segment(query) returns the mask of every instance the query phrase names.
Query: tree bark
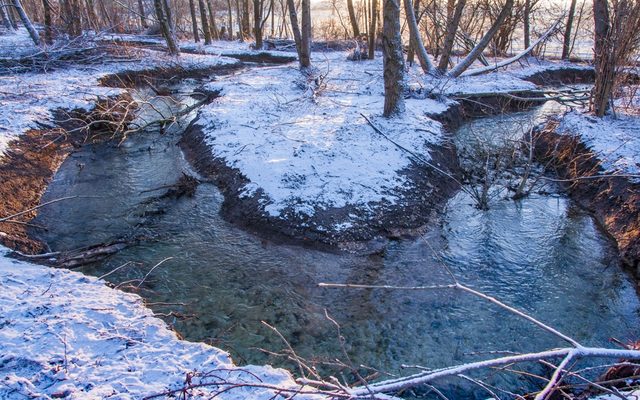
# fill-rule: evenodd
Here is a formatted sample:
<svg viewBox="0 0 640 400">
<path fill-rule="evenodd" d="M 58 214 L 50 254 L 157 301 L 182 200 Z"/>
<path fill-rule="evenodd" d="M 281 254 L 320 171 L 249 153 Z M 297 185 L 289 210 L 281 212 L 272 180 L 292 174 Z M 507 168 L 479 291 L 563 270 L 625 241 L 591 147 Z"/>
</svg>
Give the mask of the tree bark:
<svg viewBox="0 0 640 400">
<path fill-rule="evenodd" d="M 513 6 L 514 0 L 507 0 L 504 5 L 499 15 L 491 27 L 466 57 L 450 71 L 448 75 L 452 77 L 457 77 L 465 71 L 482 53 L 502 24 L 506 18 L 510 13 Z"/>
<path fill-rule="evenodd" d="M 371 0 L 371 20 L 369 29 L 368 46 L 368 59 L 374 59 L 375 55 L 376 40 L 377 26 L 377 18 L 378 12 L 377 8 L 378 4 L 378 0 Z"/>
<path fill-rule="evenodd" d="M 463 10 L 466 4 L 466 0 L 458 0 L 452 17 L 447 24 L 445 38 L 444 40 L 442 53 L 438 65 L 438 72 L 445 73 L 448 67 L 455 39 L 462 15 Z"/>
<path fill-rule="evenodd" d="M 240 0 L 236 0 L 236 17 L 238 28 L 238 33 L 237 35 L 239 40 L 242 42 L 244 41 L 244 35 L 242 19 L 241 8 Z"/>
<path fill-rule="evenodd" d="M 412 65 L 414 62 L 415 55 L 416 49 L 416 44 L 414 38 L 410 34 L 410 40 L 409 47 L 408 47 L 406 60 L 408 64 Z M 414 15 L 420 15 L 420 0 L 415 0 L 413 6 L 414 11 Z M 418 27 L 420 21 L 416 20 Z"/>
<path fill-rule="evenodd" d="M 195 5 L 194 0 L 189 0 L 189 6 L 191 18 L 192 25 L 192 29 L 194 40 L 197 44 L 200 41 L 199 36 L 198 22 L 197 21 Z"/>
<path fill-rule="evenodd" d="M 604 116 L 609 107 L 609 100 L 613 86 L 614 72 L 614 67 L 609 61 L 607 55 L 608 55 L 607 46 L 609 47 L 608 38 L 611 27 L 608 2 L 607 0 L 594 0 L 593 5 L 594 21 L 595 29 L 594 33 L 595 51 L 594 58 L 596 69 L 596 78 L 592 94 L 591 107 L 596 116 L 600 117 Z"/>
<path fill-rule="evenodd" d="M 233 40 L 233 28 L 232 9 L 231 0 L 227 0 L 228 12 L 228 28 L 227 26 L 228 34 L 228 38 L 229 40 Z"/>
<path fill-rule="evenodd" d="M 23 24 L 27 30 L 32 40 L 37 47 L 40 43 L 40 38 L 38 33 L 25 11 L 20 1 L 21 0 L 12 0 L 13 6 L 17 12 Z"/>
<path fill-rule="evenodd" d="M 299 59 L 300 65 L 302 68 L 301 53 L 302 42 L 300 28 L 298 21 L 294 0 L 287 0 L 287 7 L 289 11 L 289 15 L 293 34 L 297 52 Z"/>
<path fill-rule="evenodd" d="M 45 40 L 44 38 L 46 44 L 52 44 L 53 42 L 52 20 L 51 15 L 51 6 L 48 0 L 42 0 L 43 4 L 44 24 L 44 34 Z"/>
<path fill-rule="evenodd" d="M 302 22 L 301 29 L 301 43 L 300 64 L 302 68 L 308 68 L 311 64 L 310 60 L 311 50 L 311 40 L 312 28 L 311 23 L 310 4 L 310 0 L 302 0 L 301 3 Z"/>
<path fill-rule="evenodd" d="M 175 23 L 169 2 L 169 0 L 162 0 L 162 4 L 164 12 L 171 34 L 175 42 Z"/>
<path fill-rule="evenodd" d="M 571 40 L 573 24 L 577 0 L 572 0 L 567 18 L 566 28 L 564 35 L 562 55 L 561 58 L 564 60 L 568 59 L 570 55 L 571 44 Z"/>
<path fill-rule="evenodd" d="M 404 65 L 404 60 L 402 48 L 402 42 L 400 34 L 400 9 L 399 0 L 383 0 L 383 28 L 382 35 L 384 84 L 385 98 L 383 115 L 386 117 L 391 117 L 404 111 L 404 92 L 405 88 Z"/>
<path fill-rule="evenodd" d="M 262 49 L 263 45 L 262 19 L 262 12 L 263 2 L 260 0 L 253 0 L 254 16 L 254 26 L 255 48 L 258 49 Z"/>
<path fill-rule="evenodd" d="M 360 36 L 360 32 L 353 4 L 353 0 L 347 0 L 347 5 L 349 17 L 352 29 L 353 35 L 356 38 Z"/>
<path fill-rule="evenodd" d="M 530 47 L 530 18 L 531 4 L 531 0 L 525 0 L 523 18 L 524 41 L 524 45 L 525 49 Z"/>
<path fill-rule="evenodd" d="M 143 29 L 147 29 L 148 25 L 146 19 L 146 14 L 144 6 L 143 0 L 138 0 L 138 9 L 141 25 Z"/>
<path fill-rule="evenodd" d="M 179 49 L 169 23 L 167 20 L 167 16 L 164 9 L 164 0 L 154 0 L 154 4 L 157 18 L 160 26 L 161 31 L 167 43 L 168 49 L 170 54 L 175 55 L 179 55 Z"/>
<path fill-rule="evenodd" d="M 7 9 L 1 0 L 0 1 L 0 17 L 6 29 L 11 31 L 14 30 L 14 26 L 12 24 L 7 12 Z"/>
<path fill-rule="evenodd" d="M 210 45 L 212 42 L 211 35 L 206 8 L 204 0 L 198 0 L 201 20 L 205 42 L 205 45 Z"/>
<path fill-rule="evenodd" d="M 218 40 L 220 39 L 220 35 L 215 21 L 215 11 L 212 4 L 211 0 L 206 0 L 207 2 L 207 7 L 209 12 L 210 22 L 210 28 L 212 40 Z"/>
<path fill-rule="evenodd" d="M 413 5 L 411 0 L 404 0 L 404 6 L 411 37 L 415 45 L 415 50 L 422 68 L 425 73 L 432 73 L 434 69 L 433 65 L 427 53 L 422 40 L 415 16 Z"/>
<path fill-rule="evenodd" d="M 250 37 L 251 35 L 250 21 L 249 12 L 249 0 L 242 0 L 242 29 L 243 37 Z"/>
</svg>

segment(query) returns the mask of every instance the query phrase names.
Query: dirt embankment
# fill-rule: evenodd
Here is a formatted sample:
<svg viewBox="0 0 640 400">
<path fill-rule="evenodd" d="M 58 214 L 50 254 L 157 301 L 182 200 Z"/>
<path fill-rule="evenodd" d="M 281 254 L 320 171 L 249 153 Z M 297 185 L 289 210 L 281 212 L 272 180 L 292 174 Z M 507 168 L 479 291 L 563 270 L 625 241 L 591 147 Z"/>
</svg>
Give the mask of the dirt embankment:
<svg viewBox="0 0 640 400">
<path fill-rule="evenodd" d="M 67 156 L 77 147 L 89 141 L 100 140 L 111 137 L 103 131 L 110 124 L 96 121 L 109 119 L 113 122 L 123 114 L 125 104 L 133 101 L 127 94 L 97 103 L 93 112 L 59 110 L 55 114 L 56 127 L 30 130 L 11 143 L 0 161 L 0 199 L 0 215 L 7 217 L 38 206 L 40 200 L 53 176 Z M 0 223 L 0 243 L 8 247 L 27 253 L 38 253 L 45 250 L 45 245 L 31 238 L 28 233 L 28 228 L 41 229 L 37 226 L 33 226 L 29 223 L 36 215 L 37 209 Z M 91 129 L 84 128 L 92 123 Z"/>
<path fill-rule="evenodd" d="M 412 183 L 412 187 L 403 191 L 395 203 L 368 204 L 369 208 L 375 210 L 374 216 L 368 213 L 362 207 L 352 206 L 325 209 L 317 208 L 312 217 L 302 216 L 291 209 L 284 210 L 281 217 L 272 217 L 262 211 L 263 193 L 258 191 L 252 196 L 243 195 L 243 188 L 249 181 L 236 169 L 229 167 L 223 160 L 213 156 L 205 141 L 205 136 L 198 124 L 192 124 L 184 134 L 180 144 L 189 162 L 204 176 L 214 181 L 224 194 L 222 214 L 229 221 L 268 240 L 281 243 L 290 243 L 328 250 L 340 250 L 363 254 L 375 253 L 383 250 L 388 242 L 403 237 L 412 237 L 424 232 L 432 217 L 458 189 L 457 183 L 431 168 L 421 165 L 412 165 L 403 172 Z M 430 162 L 455 176 L 459 168 L 455 148 L 448 146 L 432 146 Z M 347 229 L 336 229 L 332 228 L 345 222 L 349 220 Z"/>
<path fill-rule="evenodd" d="M 640 184 L 632 182 L 628 179 L 620 177 L 612 177 L 597 179 L 589 178 L 602 171 L 601 163 L 597 156 L 591 151 L 576 136 L 562 135 L 555 132 L 559 121 L 551 121 L 538 131 L 536 141 L 536 157 L 542 162 L 554 168 L 559 178 L 567 180 L 565 187 L 572 198 L 585 208 L 591 211 L 601 225 L 617 244 L 621 260 L 634 271 L 636 277 L 640 277 Z"/>
</svg>

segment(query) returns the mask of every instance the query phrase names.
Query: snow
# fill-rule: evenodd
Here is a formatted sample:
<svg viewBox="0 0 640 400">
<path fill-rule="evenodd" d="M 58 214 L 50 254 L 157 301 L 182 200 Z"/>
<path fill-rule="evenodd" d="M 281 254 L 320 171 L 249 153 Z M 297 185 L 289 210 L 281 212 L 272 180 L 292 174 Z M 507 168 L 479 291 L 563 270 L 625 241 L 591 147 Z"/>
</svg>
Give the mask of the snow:
<svg viewBox="0 0 640 400">
<path fill-rule="evenodd" d="M 534 84 L 524 80 L 509 72 L 493 72 L 482 75 L 466 77 L 450 78 L 426 78 L 425 81 L 429 90 L 435 93 L 451 96 L 459 96 L 477 94 L 486 94 L 503 93 L 519 91 L 534 90 L 538 87 Z"/>
<path fill-rule="evenodd" d="M 78 66 L 56 70 L 46 73 L 30 73 L 0 76 L 0 158 L 11 140 L 30 129 L 40 128 L 38 124 L 52 125 L 54 110 L 82 110 L 89 111 L 93 109 L 97 100 L 121 94 L 123 89 L 102 87 L 98 80 L 109 75 L 124 71 L 139 71 L 180 66 L 186 69 L 194 69 L 239 64 L 237 60 L 220 56 L 185 54 L 178 58 L 168 56 L 161 52 L 146 50 L 131 50 L 132 60 L 122 61 L 90 66 Z M 14 35 L 5 36 L 11 43 L 24 41 L 27 34 L 24 30 Z M 0 53 L 0 57 L 13 56 L 12 50 L 1 47 L 2 51 L 7 50 L 8 54 Z"/>
<path fill-rule="evenodd" d="M 187 373 L 216 371 L 215 375 L 231 382 L 259 383 L 288 388 L 298 387 L 286 371 L 265 366 L 236 367 L 226 352 L 202 343 L 193 343 L 181 340 L 144 306 L 139 296 L 108 288 L 103 281 L 79 273 L 32 264 L 11 259 L 6 256 L 7 249 L 0 246 L 0 399 L 10 399 L 63 397 L 67 399 L 138 399 L 145 396 L 183 387 Z M 227 391 L 220 398 L 246 399 L 274 398 L 274 391 L 248 386 Z M 192 392 L 193 398 L 210 397 L 219 387 L 203 387 Z M 193 384 L 205 382 L 194 378 Z"/>
<path fill-rule="evenodd" d="M 429 144 L 441 143 L 443 136 L 440 124 L 426 117 L 425 113 L 445 112 L 447 105 L 433 100 L 407 100 L 407 113 L 403 118 L 387 119 L 380 117 L 384 103 L 381 59 L 356 62 L 346 61 L 346 52 L 315 54 L 313 62 L 321 76 L 318 80 L 322 88 L 314 93 L 315 82 L 308 82 L 294 65 L 255 69 L 236 76 L 225 77 L 210 85 L 209 89 L 222 89 L 222 97 L 200 111 L 197 123 L 204 131 L 214 156 L 242 173 L 249 181 L 241 195 L 250 197 L 259 187 L 263 192 L 263 211 L 270 216 L 281 216 L 284 209 L 293 208 L 296 214 L 313 216 L 317 208 L 340 208 L 351 204 L 370 211 L 370 204 L 385 201 L 393 204 L 397 199 L 399 189 L 411 185 L 400 172 L 411 164 L 406 154 L 373 130 L 359 113 L 369 116 L 380 129 L 403 146 L 428 158 Z"/>
<path fill-rule="evenodd" d="M 640 174 L 640 137 L 638 133 L 640 129 L 640 116 L 620 114 L 616 117 L 608 115 L 602 118 L 598 118 L 578 111 L 572 111 L 563 117 L 557 131 L 564 134 L 577 135 L 592 150 L 597 154 L 606 173 L 627 174 L 636 175 Z M 636 177 L 633 181 L 640 181 Z"/>
</svg>

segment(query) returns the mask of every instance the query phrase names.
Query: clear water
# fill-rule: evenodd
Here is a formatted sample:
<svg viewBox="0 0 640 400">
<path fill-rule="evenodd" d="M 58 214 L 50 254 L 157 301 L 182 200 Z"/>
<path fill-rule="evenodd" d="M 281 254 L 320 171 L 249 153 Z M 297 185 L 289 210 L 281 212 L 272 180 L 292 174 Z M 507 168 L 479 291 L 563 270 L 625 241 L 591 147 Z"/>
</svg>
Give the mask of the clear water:
<svg viewBox="0 0 640 400">
<path fill-rule="evenodd" d="M 140 294 L 187 339 L 212 343 L 232 353 L 238 362 L 287 364 L 258 350 L 280 351 L 284 344 L 261 324 L 262 319 L 277 327 L 302 357 L 344 359 L 335 327 L 325 316 L 325 311 L 340 324 L 346 350 L 355 365 L 364 364 L 389 373 L 401 373 L 402 363 L 436 367 L 487 357 L 483 352 L 499 350 L 526 352 L 565 345 L 559 340 L 492 305 L 454 291 L 407 291 L 336 289 L 318 288 L 320 282 L 357 283 L 375 285 L 427 285 L 451 282 L 441 263 L 445 263 L 460 281 L 515 306 L 589 345 L 607 344 L 609 336 L 624 340 L 638 337 L 640 303 L 632 281 L 615 261 L 610 243 L 585 214 L 562 195 L 534 195 L 518 202 L 496 198 L 488 211 L 479 211 L 463 191 L 451 199 L 428 233 L 418 239 L 392 242 L 383 256 L 368 257 L 329 253 L 270 243 L 229 224 L 218 215 L 223 198 L 215 186 L 201 183 L 195 197 L 144 204 L 161 191 L 142 192 L 175 182 L 181 173 L 190 169 L 176 144 L 181 130 L 176 128 L 161 136 L 157 131 L 134 135 L 120 147 L 108 143 L 87 146 L 67 159 L 42 201 L 75 194 L 84 197 L 54 204 L 42 210 L 36 223 L 48 226 L 49 231 L 40 233 L 53 250 L 69 249 L 137 233 L 152 239 L 130 247 L 99 265 L 83 268 L 83 272 L 99 276 L 131 260 L 135 263 L 107 277 L 114 283 L 140 278 L 161 259 L 172 257 L 150 275 Z M 494 132 L 496 118 L 480 119 L 461 129 Z M 528 382 L 513 377 L 493 382 L 513 389 L 530 387 Z"/>
</svg>

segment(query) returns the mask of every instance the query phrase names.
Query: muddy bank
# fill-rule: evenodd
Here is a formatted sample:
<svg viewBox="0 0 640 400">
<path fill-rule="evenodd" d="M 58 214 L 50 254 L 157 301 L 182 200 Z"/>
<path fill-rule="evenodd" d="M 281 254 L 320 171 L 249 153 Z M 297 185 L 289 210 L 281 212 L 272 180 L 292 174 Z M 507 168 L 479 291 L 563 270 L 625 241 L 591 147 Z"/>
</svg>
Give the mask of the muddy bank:
<svg viewBox="0 0 640 400">
<path fill-rule="evenodd" d="M 222 75 L 231 73 L 245 67 L 241 61 L 236 63 L 224 64 L 216 66 L 210 66 L 186 69 L 180 66 L 173 66 L 165 68 L 156 68 L 142 71 L 136 70 L 129 70 L 105 76 L 99 80 L 100 85 L 107 87 L 126 88 L 130 88 L 142 85 L 155 84 L 174 84 L 184 79 L 192 78 L 199 79 L 208 77 L 215 73 Z"/>
<path fill-rule="evenodd" d="M 110 135 L 104 133 L 110 124 L 106 121 L 117 121 L 123 113 L 127 103 L 132 101 L 131 97 L 125 94 L 99 102 L 91 112 L 79 110 L 71 111 L 59 110 L 54 113 L 56 126 L 30 130 L 11 143 L 0 161 L 0 196 L 3 200 L 0 204 L 0 216 L 10 216 L 38 206 L 42 196 L 55 173 L 66 158 L 76 148 L 90 141 L 110 139 Z M 29 237 L 28 229 L 42 229 L 29 223 L 36 215 L 37 209 L 4 222 L 0 222 L 0 243 L 10 248 L 27 253 L 40 253 L 47 247 L 42 243 Z M 92 122 L 91 130 L 84 128 Z"/>
<path fill-rule="evenodd" d="M 521 78 L 540 86 L 555 86 L 569 84 L 584 84 L 593 83 L 595 80 L 595 71 L 592 67 L 574 66 L 569 65 L 558 68 L 544 69 L 527 76 Z"/>
<path fill-rule="evenodd" d="M 230 167 L 221 159 L 214 157 L 205 140 L 205 136 L 200 127 L 192 123 L 186 131 L 179 143 L 187 159 L 199 173 L 215 182 L 224 195 L 222 214 L 225 219 L 272 242 L 291 243 L 326 250 L 335 250 L 366 254 L 376 253 L 383 250 L 388 241 L 408 237 L 414 237 L 424 231 L 431 218 L 458 189 L 457 183 L 431 168 L 421 165 L 414 164 L 403 172 L 413 186 L 404 190 L 395 204 L 385 202 L 367 205 L 374 213 L 367 213 L 362 206 L 352 206 L 324 209 L 316 208 L 313 216 L 303 216 L 290 208 L 284 210 L 280 217 L 273 217 L 263 212 L 264 195 L 260 189 L 250 196 L 243 194 L 245 185 L 250 182 L 238 170 Z M 456 150 L 452 145 L 431 146 L 431 162 L 454 176 L 458 173 Z M 342 224 L 344 229 L 333 229 Z"/>
<path fill-rule="evenodd" d="M 536 157 L 542 162 L 553 168 L 560 179 L 571 180 L 563 184 L 571 197 L 583 207 L 592 212 L 597 221 L 616 242 L 621 260 L 634 271 L 636 277 L 640 277 L 640 184 L 634 183 L 625 178 L 588 179 L 588 177 L 602 172 L 601 162 L 595 154 L 591 151 L 575 136 L 562 135 L 557 133 L 558 121 L 553 120 L 537 131 L 536 142 Z"/>
</svg>

